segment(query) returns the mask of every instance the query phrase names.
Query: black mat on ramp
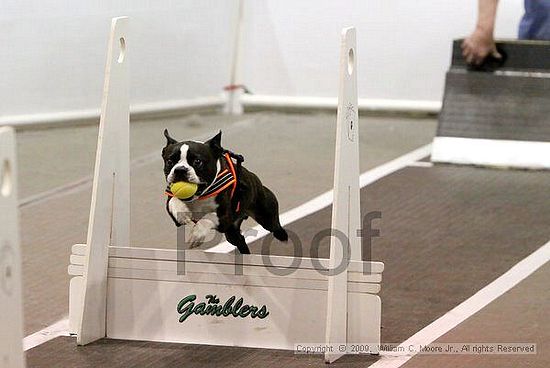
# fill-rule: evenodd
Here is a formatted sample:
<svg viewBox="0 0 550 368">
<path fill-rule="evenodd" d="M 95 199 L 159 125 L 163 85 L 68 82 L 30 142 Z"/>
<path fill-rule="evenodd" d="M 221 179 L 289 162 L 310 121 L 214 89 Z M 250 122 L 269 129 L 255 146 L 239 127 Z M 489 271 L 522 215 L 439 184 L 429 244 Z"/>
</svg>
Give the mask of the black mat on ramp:
<svg viewBox="0 0 550 368">
<path fill-rule="evenodd" d="M 507 56 L 505 63 L 498 70 L 511 71 L 550 72 L 550 41 L 514 40 L 497 40 L 496 44 L 498 49 L 503 50 Z M 453 40 L 452 65 L 453 68 L 467 68 L 467 64 L 462 55 L 461 45 L 464 39 Z"/>
</svg>

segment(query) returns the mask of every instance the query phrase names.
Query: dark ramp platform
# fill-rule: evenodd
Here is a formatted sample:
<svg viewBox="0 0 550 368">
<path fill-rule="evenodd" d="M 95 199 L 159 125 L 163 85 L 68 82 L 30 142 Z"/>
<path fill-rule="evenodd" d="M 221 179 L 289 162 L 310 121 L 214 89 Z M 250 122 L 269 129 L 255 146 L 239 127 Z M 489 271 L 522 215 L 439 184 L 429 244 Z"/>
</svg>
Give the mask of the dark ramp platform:
<svg viewBox="0 0 550 368">
<path fill-rule="evenodd" d="M 373 260 L 380 260 L 386 263 L 382 285 L 382 342 L 401 342 L 472 295 L 550 239 L 550 174 L 542 172 L 490 170 L 468 167 L 436 166 L 431 168 L 406 168 L 382 179 L 362 190 L 362 214 L 381 210 L 383 219 L 374 221 L 374 228 L 380 228 L 381 237 L 373 240 Z M 94 366 L 125 367 L 220 366 L 232 367 L 277 365 L 291 367 L 324 366 L 322 356 L 295 355 L 291 352 L 219 347 L 127 342 L 104 340 L 86 347 L 77 348 L 72 339 L 60 338 L 28 351 L 29 367 L 85 367 Z M 291 224 L 288 228 L 300 235 L 304 257 L 310 254 L 309 244 L 316 233 L 330 226 L 330 207 Z M 369 356 L 348 356 L 337 362 L 336 366 L 365 367 L 376 358 Z M 294 253 L 291 245 L 272 242 L 271 253 L 283 255 Z M 535 319 L 531 321 L 529 311 L 525 311 L 525 320 L 531 324 L 534 337 L 547 336 Z M 322 258 L 328 256 L 328 237 L 320 243 L 319 253 Z M 252 252 L 260 253 L 261 247 L 260 241 L 251 245 Z"/>
<path fill-rule="evenodd" d="M 503 66 L 498 68 L 495 73 L 474 71 L 469 70 L 462 56 L 460 45 L 463 40 L 455 40 L 453 46 L 452 66 L 446 76 L 444 99 L 436 136 L 452 137 L 550 142 L 550 58 L 550 42 L 542 41 L 533 42 L 515 41 L 498 42 L 498 46 L 507 52 L 508 56 Z"/>
<path fill-rule="evenodd" d="M 468 72 L 464 70 L 450 70 L 446 76 L 446 86 L 443 107 L 439 117 L 437 136 L 448 137 L 529 141 L 550 141 L 550 77 L 550 73 L 541 74 L 536 76 L 514 75 L 498 75 L 490 73 L 474 72 Z"/>
<path fill-rule="evenodd" d="M 462 40 L 454 41 L 452 64 L 447 74 L 442 108 L 437 131 L 432 148 L 432 162 L 526 169 L 550 169 L 550 88 L 550 41 L 529 42 L 505 41 L 498 43 L 508 57 L 502 59 L 503 66 L 496 62 L 485 64 L 481 71 L 468 67 L 462 57 L 460 45 Z"/>
</svg>

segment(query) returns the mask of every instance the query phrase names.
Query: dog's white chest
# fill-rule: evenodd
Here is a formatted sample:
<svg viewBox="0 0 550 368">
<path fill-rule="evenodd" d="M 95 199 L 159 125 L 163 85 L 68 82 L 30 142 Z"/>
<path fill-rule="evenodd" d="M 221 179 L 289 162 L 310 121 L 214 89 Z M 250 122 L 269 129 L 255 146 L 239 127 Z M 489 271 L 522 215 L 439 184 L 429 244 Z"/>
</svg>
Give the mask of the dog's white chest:
<svg viewBox="0 0 550 368">
<path fill-rule="evenodd" d="M 168 203 L 168 209 L 179 224 L 190 223 L 206 216 L 217 220 L 217 216 L 216 211 L 218 206 L 214 198 L 209 198 L 192 202 L 185 202 L 173 196 Z M 217 224 L 217 221 L 213 221 Z"/>
<path fill-rule="evenodd" d="M 215 196 L 210 198 L 204 199 L 186 203 L 187 206 L 190 211 L 194 213 L 200 213 L 204 214 L 213 212 L 215 213 L 217 209 L 218 205 L 215 200 Z"/>
</svg>

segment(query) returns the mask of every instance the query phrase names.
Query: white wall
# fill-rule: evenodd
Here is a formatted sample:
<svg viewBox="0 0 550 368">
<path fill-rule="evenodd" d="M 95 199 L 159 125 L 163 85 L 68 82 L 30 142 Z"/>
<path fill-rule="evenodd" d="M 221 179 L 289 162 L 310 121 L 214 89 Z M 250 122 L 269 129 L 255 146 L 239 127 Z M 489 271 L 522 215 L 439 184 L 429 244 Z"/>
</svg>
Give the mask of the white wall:
<svg viewBox="0 0 550 368">
<path fill-rule="evenodd" d="M 100 103 L 107 41 L 111 16 L 130 15 L 131 36 L 129 43 L 131 78 L 131 102 L 134 107 L 145 104 L 179 102 L 198 97 L 219 95 L 223 86 L 228 84 L 237 8 L 237 0 L 119 0 L 103 1 L 81 0 L 2 0 L 0 6 L 0 122 L 19 116 L 36 114 L 98 110 Z M 473 27 L 476 11 L 476 0 L 245 0 L 245 18 L 241 73 L 243 82 L 255 93 L 261 95 L 333 97 L 337 94 L 337 79 L 339 36 L 342 27 L 354 24 L 358 29 L 359 83 L 360 97 L 382 99 L 440 101 L 445 73 L 449 62 L 452 39 L 466 35 Z M 522 12 L 522 0 L 501 0 L 497 28 L 498 37 L 515 37 L 518 22 Z"/>
<path fill-rule="evenodd" d="M 357 27 L 359 95 L 363 98 L 408 100 L 441 101 L 445 74 L 450 60 L 452 39 L 466 36 L 473 28 L 477 11 L 477 0 L 305 0 L 246 0 L 244 46 L 242 54 L 242 80 L 255 94 L 299 96 L 334 97 L 337 93 L 338 58 L 340 29 L 353 24 Z M 500 37 L 515 38 L 520 17 L 523 13 L 523 0 L 501 0 L 498 14 L 496 35 Z"/>
<path fill-rule="evenodd" d="M 107 43 L 111 16 L 130 15 L 130 37 L 127 42 L 131 76 L 131 105 L 170 101 L 221 94 L 223 86 L 228 83 L 236 9 L 236 1 L 196 0 L 118 0 L 102 1 L 80 0 L 2 0 L 0 6 L 0 119 L 10 116 L 98 109 L 100 105 Z"/>
</svg>

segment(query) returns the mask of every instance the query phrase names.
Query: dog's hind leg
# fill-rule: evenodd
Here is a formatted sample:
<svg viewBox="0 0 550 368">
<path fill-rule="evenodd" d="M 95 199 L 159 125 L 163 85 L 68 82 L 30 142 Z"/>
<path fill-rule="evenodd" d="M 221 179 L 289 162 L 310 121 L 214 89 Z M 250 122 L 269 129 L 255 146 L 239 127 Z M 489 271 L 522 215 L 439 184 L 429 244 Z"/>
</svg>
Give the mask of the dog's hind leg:
<svg viewBox="0 0 550 368">
<path fill-rule="evenodd" d="M 288 235 L 285 229 L 281 226 L 279 218 L 279 209 L 278 202 L 275 196 L 268 188 L 264 186 L 264 196 L 263 201 L 259 201 L 255 209 L 254 218 L 259 224 L 267 230 L 273 233 L 275 238 L 281 241 L 288 241 Z"/>
<path fill-rule="evenodd" d="M 225 233 L 226 238 L 228 242 L 237 247 L 241 254 L 250 254 L 250 251 L 244 237 L 241 233 L 239 228 L 234 225 L 228 227 Z"/>
</svg>

